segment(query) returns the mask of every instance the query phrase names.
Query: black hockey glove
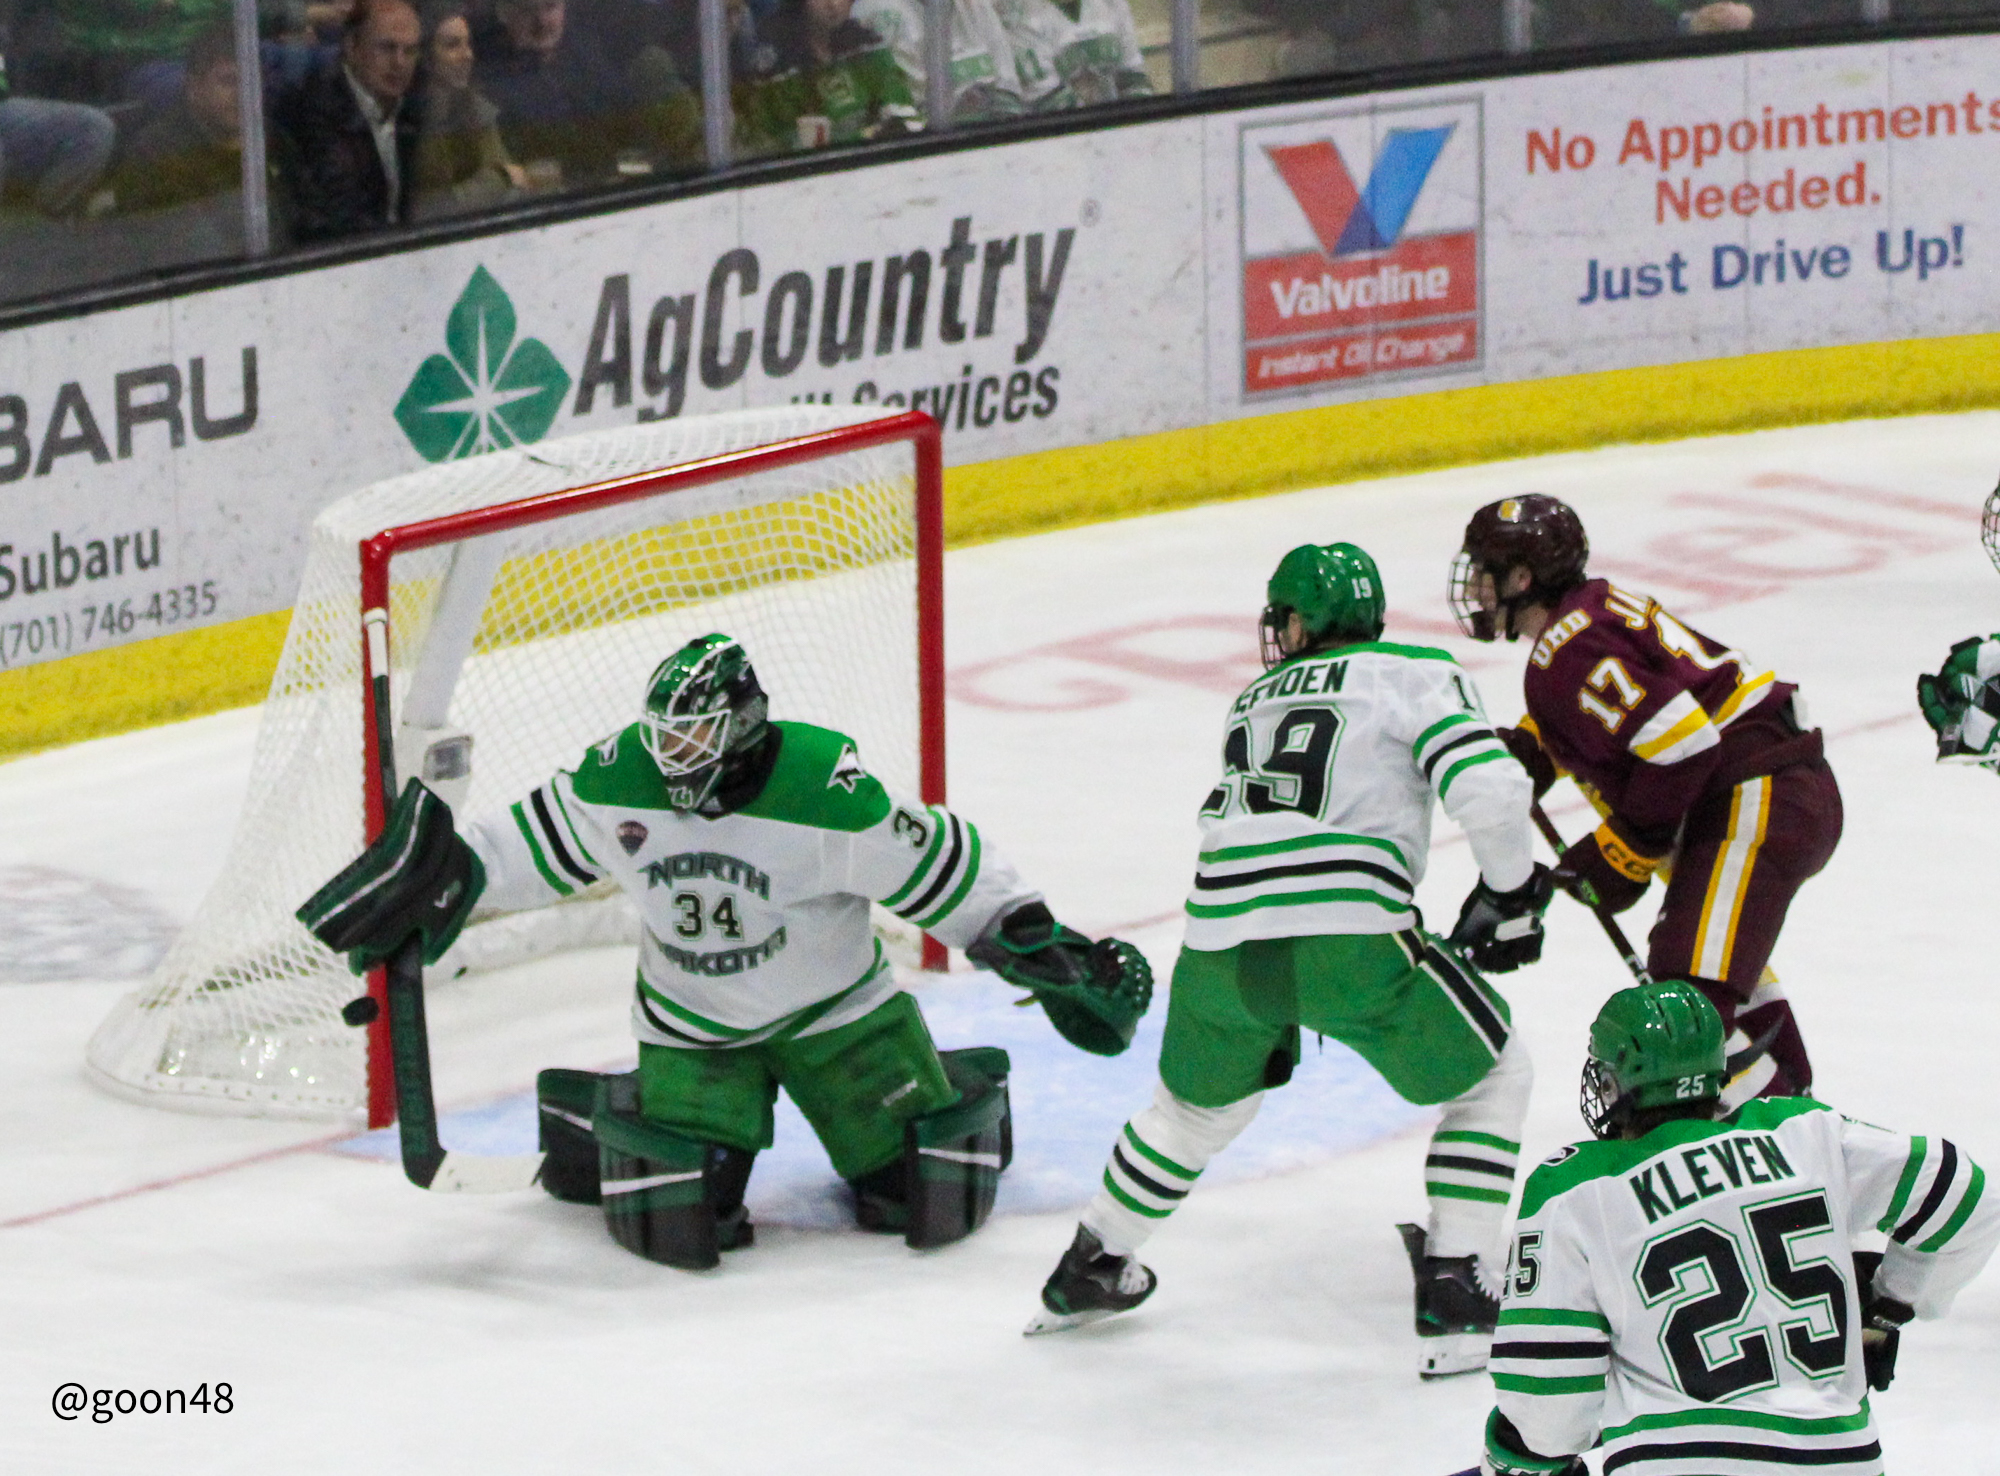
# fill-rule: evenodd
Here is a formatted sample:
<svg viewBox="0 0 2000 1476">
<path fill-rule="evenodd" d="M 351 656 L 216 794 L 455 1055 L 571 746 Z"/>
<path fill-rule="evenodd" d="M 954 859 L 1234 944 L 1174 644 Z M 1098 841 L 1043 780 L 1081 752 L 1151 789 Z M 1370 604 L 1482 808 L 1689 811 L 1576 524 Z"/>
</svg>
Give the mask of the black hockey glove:
<svg viewBox="0 0 2000 1476">
<path fill-rule="evenodd" d="M 1877 1391 L 1889 1389 L 1893 1381 L 1899 1348 L 1901 1328 L 1914 1317 L 1914 1308 L 1906 1302 L 1876 1293 L 1873 1281 L 1883 1258 L 1879 1252 L 1854 1252 L 1862 1312 L 1862 1351 L 1868 1387 Z"/>
<path fill-rule="evenodd" d="M 420 936 L 425 963 L 435 963 L 458 936 L 486 883 L 483 868 L 470 847 L 455 833 L 450 808 L 418 780 L 410 779 L 380 836 L 354 861 L 297 910 L 296 916 L 329 950 L 346 955 L 350 969 L 358 975 L 383 961 L 414 933 Z"/>
<path fill-rule="evenodd" d="M 1541 745 L 1535 732 L 1527 726 L 1495 727 L 1495 734 L 1527 772 L 1532 782 L 1534 799 L 1541 800 L 1553 786 L 1559 776 L 1556 767 Z"/>
<path fill-rule="evenodd" d="M 1069 1042 L 1090 1053 L 1115 1056 L 1127 1048 L 1151 999 L 1152 974 L 1146 959 L 1131 945 L 1111 937 L 1095 942 L 1057 922 L 1043 903 L 1035 902 L 1015 908 L 965 950 L 969 961 L 1026 990 L 1041 1003 L 1055 1029 Z"/>
<path fill-rule="evenodd" d="M 1453 931 L 1447 941 L 1477 968 L 1488 973 L 1505 973 L 1540 960 L 1545 936 L 1541 919 L 1554 893 L 1553 871 L 1537 862 L 1527 882 L 1509 892 L 1495 891 L 1482 878 L 1465 900 Z"/>
</svg>

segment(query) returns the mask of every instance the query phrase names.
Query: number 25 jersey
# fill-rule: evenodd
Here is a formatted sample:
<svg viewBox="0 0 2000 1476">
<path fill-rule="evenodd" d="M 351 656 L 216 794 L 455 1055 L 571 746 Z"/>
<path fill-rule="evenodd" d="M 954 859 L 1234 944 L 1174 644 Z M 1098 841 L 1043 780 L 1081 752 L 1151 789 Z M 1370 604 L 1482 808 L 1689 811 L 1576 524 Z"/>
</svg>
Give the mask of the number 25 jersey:
<svg viewBox="0 0 2000 1476">
<path fill-rule="evenodd" d="M 1224 773 L 1200 812 L 1201 852 L 1187 911 L 1186 947 L 1216 952 L 1252 939 L 1400 931 L 1417 925 L 1413 894 L 1427 864 L 1433 796 L 1467 833 L 1488 885 L 1510 891 L 1527 880 L 1532 870 L 1528 776 L 1493 733 L 1467 674 L 1444 651 L 1377 641 L 1290 658 L 1251 684 L 1229 710 L 1223 746 Z"/>
<path fill-rule="evenodd" d="M 1855 1476 L 1882 1471 L 1881 1454 L 1867 1406 L 1853 1237 L 1878 1227 L 1890 1237 L 1875 1289 L 1936 1317 L 1984 1263 L 2000 1233 L 2000 1210 L 1981 1170 L 1947 1141 L 1898 1133 L 1850 1120 L 1809 1098 L 1755 1100 L 1722 1121 L 1670 1121 L 1637 1140 L 1585 1143 L 1562 1151 L 1535 1169 L 1526 1187 L 1490 1364 L 1499 1406 L 1532 1451 L 1549 1457 L 1581 1452 L 1602 1434 L 1608 1471 L 1698 1473 L 1804 1469 Z"/>
</svg>

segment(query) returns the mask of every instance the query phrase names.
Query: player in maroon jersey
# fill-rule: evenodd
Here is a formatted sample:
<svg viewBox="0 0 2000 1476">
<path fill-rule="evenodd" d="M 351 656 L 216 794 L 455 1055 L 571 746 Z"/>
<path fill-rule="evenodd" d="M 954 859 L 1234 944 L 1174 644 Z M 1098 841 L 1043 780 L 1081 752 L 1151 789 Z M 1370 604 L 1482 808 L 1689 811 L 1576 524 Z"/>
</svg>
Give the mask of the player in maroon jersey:
<svg viewBox="0 0 2000 1476">
<path fill-rule="evenodd" d="M 1534 779 L 1538 796 L 1562 774 L 1571 775 L 1604 816 L 1596 832 L 1567 847 L 1558 874 L 1579 898 L 1617 913 L 1639 900 L 1656 870 L 1668 884 L 1648 947 L 1647 968 L 1655 979 L 1689 979 L 1716 1005 L 1729 1029 L 1735 1076 L 1725 1097 L 1731 1106 L 1754 1095 L 1802 1095 L 1811 1087 L 1811 1067 L 1791 1009 L 1766 965 L 1794 894 L 1830 858 L 1843 828 L 1841 798 L 1818 731 L 1805 725 L 1793 687 L 1750 659 L 1683 625 L 1651 599 L 1586 576 L 1587 538 L 1574 510 L 1551 496 L 1528 495 L 1483 506 L 1471 519 L 1450 582 L 1449 600 L 1462 628 L 1478 640 L 1527 638 L 1533 645 L 1523 683 L 1528 718 L 1502 735 Z"/>
</svg>

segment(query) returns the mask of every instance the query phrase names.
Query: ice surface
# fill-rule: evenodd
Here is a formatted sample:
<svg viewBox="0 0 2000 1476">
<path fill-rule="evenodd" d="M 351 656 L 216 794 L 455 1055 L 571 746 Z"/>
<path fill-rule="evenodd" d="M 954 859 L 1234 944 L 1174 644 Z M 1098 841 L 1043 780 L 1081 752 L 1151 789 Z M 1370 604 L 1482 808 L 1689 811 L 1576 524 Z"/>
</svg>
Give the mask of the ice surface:
<svg viewBox="0 0 2000 1476">
<path fill-rule="evenodd" d="M 1343 1050 L 1316 1052 L 1148 1248 L 1163 1287 L 1139 1315 L 1054 1339 L 1018 1335 L 1120 1122 L 1146 1100 L 1158 1011 L 1135 1053 L 1109 1063 L 1069 1050 L 992 979 L 961 973 L 918 985 L 942 1044 L 1003 1043 L 1014 1053 L 1020 1155 L 994 1222 L 968 1243 L 926 1255 L 842 1228 L 832 1175 L 793 1115 L 752 1182 L 760 1241 L 713 1273 L 687 1276 L 641 1262 L 611 1244 L 591 1212 L 530 1195 L 480 1199 L 423 1195 L 352 1128 L 178 1115 L 107 1098 L 82 1080 L 81 1044 L 161 932 L 189 916 L 219 864 L 243 790 L 253 718 L 233 713 L 0 764 L 0 905 L 14 934 L 29 920 L 68 968 L 0 946 L 0 1108 L 7 1113 L 0 1468 L 33 1473 L 715 1472 L 1384 1473 L 1436 1476 L 1469 1463 L 1491 1390 L 1483 1377 L 1419 1384 L 1396 1220 L 1421 1215 L 1422 1124 Z M 1509 492 L 1550 491 L 1580 508 L 1601 570 L 1803 684 L 1847 797 L 1846 837 L 1830 868 L 1802 892 L 1776 959 L 1814 1052 L 1821 1095 L 1860 1118 L 1950 1136 L 1990 1168 L 2000 1164 L 1992 1065 L 2000 1015 L 1990 937 L 2000 783 L 1984 771 L 1934 766 L 1910 688 L 1956 638 L 2000 628 L 2000 585 L 1977 543 L 1977 510 L 2000 461 L 2000 415 L 1980 414 L 1822 427 L 1544 458 L 1232 503 L 964 550 L 949 556 L 952 796 L 1079 927 L 1128 934 L 1166 971 L 1225 704 L 1256 666 L 1254 620 L 1269 567 L 1296 542 L 1353 539 L 1378 556 L 1391 599 L 1390 636 L 1445 645 L 1469 661 L 1499 721 L 1518 713 L 1519 650 L 1459 641 L 1442 602 L 1445 571 L 1471 509 Z M 626 1061 L 629 958 L 603 949 L 439 989 L 431 1011 L 448 1142 L 519 1147 L 534 1069 Z M 2000 1272 L 1966 1291 L 1951 1319 L 1910 1331 L 1897 1386 L 1876 1401 L 1891 1469 L 1939 1476 L 1999 1470 Z M 1559 899 L 1545 963 L 1504 983 L 1541 1070 L 1525 1150 L 1536 1157 L 1578 1134 L 1573 1090 L 1584 1026 L 1621 969 L 1588 917 Z M 49 1399 L 63 1381 L 136 1391 L 232 1384 L 233 1412 L 57 1421 Z M 1467 849 L 1444 821 L 1422 903 L 1446 925 L 1473 876 Z M 1559 790 L 1552 813 L 1572 833 L 1587 824 L 1581 801 Z"/>
</svg>

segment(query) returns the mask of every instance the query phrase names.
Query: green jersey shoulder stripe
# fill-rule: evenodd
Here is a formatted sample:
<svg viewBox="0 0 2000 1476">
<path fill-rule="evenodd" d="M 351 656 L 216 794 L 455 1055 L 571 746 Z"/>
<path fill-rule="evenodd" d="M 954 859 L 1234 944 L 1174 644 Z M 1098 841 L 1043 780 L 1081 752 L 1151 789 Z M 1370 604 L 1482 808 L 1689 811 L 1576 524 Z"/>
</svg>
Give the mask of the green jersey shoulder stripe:
<svg viewBox="0 0 2000 1476">
<path fill-rule="evenodd" d="M 908 921 L 917 922 L 926 915 L 961 877 L 968 845 L 967 833 L 970 828 L 949 812 L 932 811 L 941 823 L 939 828 L 947 840 L 942 859 L 934 866 L 926 868 L 920 862 L 920 873 L 926 880 L 924 888 L 914 899 L 894 904 L 890 909 Z"/>
<path fill-rule="evenodd" d="M 1928 1141 L 1923 1135 L 1912 1136 L 1909 1154 L 1889 1206 L 1875 1228 L 1886 1234 L 1893 1229 L 1902 1215 L 1928 1155 Z"/>
<path fill-rule="evenodd" d="M 979 875 L 982 847 L 977 827 L 968 822 L 962 822 L 968 838 L 968 854 L 957 885 L 943 904 L 927 916 L 912 918 L 918 925 L 927 929 L 933 927 L 951 915 L 971 890 Z"/>
<path fill-rule="evenodd" d="M 932 823 L 930 839 L 926 850 L 904 883 L 888 896 L 880 900 L 882 905 L 893 910 L 901 905 L 925 878 L 944 847 L 951 830 L 944 815 L 935 805 L 927 808 Z"/>
<path fill-rule="evenodd" d="M 1494 1148 L 1510 1153 L 1518 1153 L 1521 1145 L 1492 1134 L 1472 1131 L 1441 1131 L 1433 1134 L 1432 1143 L 1466 1143 Z"/>
<path fill-rule="evenodd" d="M 528 848 L 531 859 L 537 870 L 549 887 L 564 897 L 572 896 L 576 889 L 555 873 L 545 855 L 536 834 L 536 825 L 530 820 L 523 802 L 516 802 L 510 806 L 510 813 Z"/>
<path fill-rule="evenodd" d="M 1969 1185 L 1955 1210 L 1943 1226 L 1933 1235 L 1918 1245 L 1919 1252 L 1935 1252 L 1948 1243 L 1968 1219 L 1982 1197 L 1985 1184 L 1985 1173 L 1979 1165 L 1973 1163 Z"/>
<path fill-rule="evenodd" d="M 1448 769 L 1438 783 L 1438 793 L 1441 798 L 1445 797 L 1456 778 L 1466 770 L 1482 764 L 1512 757 L 1505 748 L 1497 746 L 1462 758 Z"/>
<path fill-rule="evenodd" d="M 1462 712 L 1451 714 L 1435 723 L 1418 735 L 1411 746 L 1413 756 L 1419 754 L 1431 740 L 1452 727 L 1477 722 L 1472 714 Z"/>
</svg>

